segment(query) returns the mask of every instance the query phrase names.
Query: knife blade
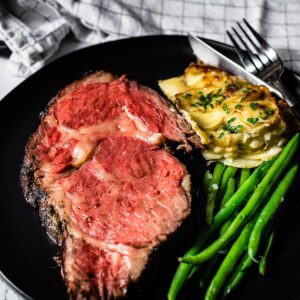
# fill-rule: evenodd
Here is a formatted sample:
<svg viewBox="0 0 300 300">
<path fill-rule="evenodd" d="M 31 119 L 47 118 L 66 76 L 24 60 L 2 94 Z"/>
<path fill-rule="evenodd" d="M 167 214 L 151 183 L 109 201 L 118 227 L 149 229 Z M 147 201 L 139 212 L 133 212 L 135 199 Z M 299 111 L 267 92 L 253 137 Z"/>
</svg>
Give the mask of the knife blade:
<svg viewBox="0 0 300 300">
<path fill-rule="evenodd" d="M 283 98 L 281 93 L 275 89 L 266 82 L 252 74 L 233 61 L 228 58 L 224 55 L 215 49 L 210 46 L 205 42 L 201 39 L 192 34 L 188 33 L 188 40 L 193 51 L 196 57 L 207 64 L 226 70 L 228 72 L 241 77 L 245 80 L 251 83 L 258 85 L 262 85 L 266 86 L 269 90 L 280 98 Z"/>
</svg>

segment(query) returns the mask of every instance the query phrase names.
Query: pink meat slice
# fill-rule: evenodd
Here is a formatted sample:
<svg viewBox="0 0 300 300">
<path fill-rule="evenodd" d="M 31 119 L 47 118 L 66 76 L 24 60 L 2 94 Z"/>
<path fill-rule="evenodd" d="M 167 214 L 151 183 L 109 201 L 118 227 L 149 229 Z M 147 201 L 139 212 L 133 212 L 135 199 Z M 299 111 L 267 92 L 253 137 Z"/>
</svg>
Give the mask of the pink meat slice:
<svg viewBox="0 0 300 300">
<path fill-rule="evenodd" d="M 176 230 L 184 218 L 188 215 L 190 207 L 187 193 L 183 186 L 188 180 L 187 172 L 182 164 L 169 153 L 145 142 L 127 137 L 120 138 L 109 138 L 100 142 L 98 146 L 99 150 L 92 159 L 79 170 L 68 177 L 60 180 L 60 185 L 65 189 L 64 208 L 68 207 L 68 222 L 73 231 L 82 233 L 93 241 L 101 241 L 101 245 L 93 247 L 85 243 L 83 247 L 80 238 L 75 247 L 81 247 L 81 259 L 74 259 L 72 269 L 65 268 L 65 277 L 70 278 L 69 273 L 80 269 L 80 279 L 96 278 L 92 289 L 99 289 L 99 293 L 117 296 L 126 289 L 128 283 L 136 277 L 136 270 L 142 270 L 151 251 L 160 241 L 165 240 L 167 235 Z M 144 258 L 134 265 L 136 269 L 132 270 L 130 261 L 137 259 L 133 256 L 122 255 L 124 245 L 135 254 Z M 71 260 L 75 253 L 71 253 L 71 259 L 67 254 L 64 262 Z M 113 251 L 109 248 L 114 244 Z M 104 277 L 103 272 L 108 272 Z M 72 284 L 77 287 L 78 283 Z"/>
<path fill-rule="evenodd" d="M 72 299 L 108 299 L 125 295 L 129 283 L 139 278 L 153 249 L 179 227 L 190 211 L 189 176 L 185 167 L 169 152 L 162 149 L 165 141 L 169 140 L 186 146 L 187 142 L 177 123 L 176 115 L 169 110 L 165 100 L 152 90 L 127 79 L 124 75 L 116 80 L 110 73 L 97 72 L 66 87 L 52 103 L 41 124 L 28 143 L 24 165 L 34 170 L 34 179 L 47 195 L 47 205 L 54 209 L 64 230 L 63 234 L 56 237 L 63 246 L 61 258 L 62 273 Z M 22 182 L 27 202 L 34 203 L 34 194 L 30 192 L 30 182 L 25 175 Z"/>
<path fill-rule="evenodd" d="M 63 275 L 71 298 L 78 299 L 106 299 L 115 298 L 125 295 L 130 281 L 136 281 L 140 275 L 148 259 L 149 251 L 147 248 L 138 248 L 128 247 L 121 245 L 113 246 L 105 245 L 108 247 L 95 245 L 86 241 L 80 237 L 79 239 L 67 237 L 64 244 L 64 248 L 62 260 L 63 262 Z"/>
<path fill-rule="evenodd" d="M 51 106 L 48 113 L 39 128 L 39 141 L 34 151 L 40 162 L 49 162 L 47 166 L 51 172 L 60 173 L 69 168 L 80 166 L 92 153 L 101 139 L 114 136 L 125 136 L 138 138 L 152 144 L 162 144 L 165 138 L 182 144 L 187 145 L 186 139 L 177 124 L 174 113 L 167 108 L 165 100 L 149 88 L 141 86 L 133 81 L 129 81 L 125 76 L 109 82 L 99 82 L 103 76 L 102 72 L 90 76 L 80 84 L 75 83 L 65 89 Z M 79 153 L 83 157 L 78 157 Z"/>
<path fill-rule="evenodd" d="M 128 81 L 124 75 L 113 82 L 100 84 L 92 83 L 80 87 L 67 95 L 57 103 L 56 116 L 59 123 L 70 128 L 77 129 L 83 126 L 89 126 L 116 118 L 125 111 L 134 117 L 152 133 L 162 133 L 168 139 L 183 142 L 185 139 L 178 127 L 174 115 L 170 110 L 166 110 L 166 102 L 154 91 L 146 87 L 138 85 L 135 81 Z"/>
</svg>

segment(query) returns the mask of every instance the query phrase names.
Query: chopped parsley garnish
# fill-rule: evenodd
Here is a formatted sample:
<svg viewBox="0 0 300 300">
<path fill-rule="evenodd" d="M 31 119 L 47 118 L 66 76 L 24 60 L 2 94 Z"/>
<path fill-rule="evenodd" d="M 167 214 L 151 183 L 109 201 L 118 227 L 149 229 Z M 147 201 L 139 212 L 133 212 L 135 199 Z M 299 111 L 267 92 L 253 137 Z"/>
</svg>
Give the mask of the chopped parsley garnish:
<svg viewBox="0 0 300 300">
<path fill-rule="evenodd" d="M 275 113 L 275 109 L 268 108 L 264 108 L 262 112 L 260 112 L 260 117 L 264 120 L 268 119 L 271 116 Z"/>
<path fill-rule="evenodd" d="M 222 90 L 220 89 L 216 92 L 211 92 L 206 95 L 201 91 L 198 92 L 199 95 L 195 102 L 190 106 L 195 107 L 204 107 L 205 110 L 208 107 L 214 108 L 213 101 L 214 99 L 217 105 L 218 104 L 222 102 L 225 98 L 226 97 L 222 94 Z"/>
<path fill-rule="evenodd" d="M 237 88 L 241 88 L 240 82 L 234 80 L 233 83 Z"/>
<path fill-rule="evenodd" d="M 257 118 L 247 118 L 247 122 L 255 126 L 257 123 L 259 119 Z"/>
<path fill-rule="evenodd" d="M 227 104 L 225 102 L 222 107 L 222 108 L 228 115 L 230 113 L 230 109 L 229 109 Z"/>
<path fill-rule="evenodd" d="M 247 87 L 245 88 L 243 88 L 243 92 L 246 94 L 252 91 L 251 90 L 251 89 Z"/>
<path fill-rule="evenodd" d="M 241 109 L 243 106 L 241 104 L 237 104 L 236 106 L 235 104 L 235 109 Z"/>
<path fill-rule="evenodd" d="M 185 99 L 190 99 L 192 96 L 192 94 L 190 93 L 186 93 L 184 96 Z"/>
<path fill-rule="evenodd" d="M 223 96 L 222 91 L 222 90 L 220 87 L 217 92 L 212 96 L 217 97 Z"/>
<path fill-rule="evenodd" d="M 253 111 L 257 110 L 258 106 L 258 104 L 256 103 L 250 103 L 250 107 Z"/>
<path fill-rule="evenodd" d="M 235 117 L 231 118 L 231 119 L 226 122 L 228 123 L 223 124 L 222 129 L 225 131 L 227 131 L 231 133 L 231 134 L 235 134 L 239 132 L 243 127 L 242 125 L 238 125 L 234 126 L 232 124 L 236 119 L 236 117 Z"/>
<path fill-rule="evenodd" d="M 218 139 L 220 139 L 224 136 L 225 132 L 224 131 L 220 133 L 218 137 Z"/>
</svg>

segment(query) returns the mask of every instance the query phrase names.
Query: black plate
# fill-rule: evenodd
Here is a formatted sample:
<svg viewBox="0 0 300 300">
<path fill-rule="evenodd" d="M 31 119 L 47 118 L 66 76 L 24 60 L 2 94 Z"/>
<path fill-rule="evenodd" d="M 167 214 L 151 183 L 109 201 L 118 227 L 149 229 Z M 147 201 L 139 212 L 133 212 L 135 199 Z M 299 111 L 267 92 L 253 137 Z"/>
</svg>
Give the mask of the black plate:
<svg viewBox="0 0 300 300">
<path fill-rule="evenodd" d="M 19 173 L 24 154 L 24 147 L 29 137 L 39 124 L 39 114 L 45 107 L 50 99 L 63 87 L 74 80 L 79 78 L 87 72 L 102 69 L 118 74 L 126 73 L 129 77 L 158 90 L 157 80 L 180 74 L 191 61 L 195 60 L 186 38 L 182 36 L 150 36 L 107 43 L 80 50 L 59 59 L 40 70 L 15 89 L 0 102 L 1 163 L 0 168 L 0 230 L 1 244 L 0 269 L 9 282 L 28 298 L 41 299 L 66 299 L 66 292 L 57 267 L 52 257 L 56 255 L 59 249 L 47 235 L 41 226 L 37 212 L 25 202 L 19 182 Z M 280 216 L 281 220 L 271 257 L 267 276 L 260 278 L 253 269 L 244 282 L 231 299 L 295 299 L 300 293 L 300 245 L 299 241 L 300 225 L 300 207 L 296 190 L 293 197 L 289 198 Z M 159 250 L 155 252 L 141 282 L 129 290 L 129 299 L 165 299 L 166 291 L 176 266 L 176 256 L 182 253 L 188 239 L 193 239 L 191 227 L 193 223 L 190 218 L 176 235 Z M 209 41 L 211 45 L 236 61 L 236 57 L 231 47 L 217 42 Z M 291 73 L 287 73 L 287 80 L 297 93 L 295 88 L 297 80 Z M 195 289 L 194 299 L 201 299 L 201 293 Z M 202 164 L 197 158 L 191 164 Z"/>
</svg>

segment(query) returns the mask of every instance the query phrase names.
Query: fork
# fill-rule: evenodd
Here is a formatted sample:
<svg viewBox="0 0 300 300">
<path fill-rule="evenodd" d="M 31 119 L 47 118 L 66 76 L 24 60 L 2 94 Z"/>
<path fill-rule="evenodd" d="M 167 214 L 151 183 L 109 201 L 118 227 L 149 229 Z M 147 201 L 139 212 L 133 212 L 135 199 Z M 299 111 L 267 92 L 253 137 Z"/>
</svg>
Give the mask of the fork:
<svg viewBox="0 0 300 300">
<path fill-rule="evenodd" d="M 279 91 L 282 97 L 293 111 L 298 119 L 300 121 L 300 104 L 290 92 L 286 89 L 281 80 L 282 75 L 284 70 L 284 66 L 280 58 L 276 52 L 253 28 L 244 18 L 243 20 L 243 24 L 237 23 L 238 27 L 245 37 L 243 38 L 233 26 L 232 30 L 238 39 L 240 43 L 244 48 L 241 47 L 237 41 L 229 31 L 226 31 L 243 65 L 247 71 L 266 81 L 277 90 Z M 251 33 L 253 37 L 251 37 L 249 33 Z"/>
</svg>

